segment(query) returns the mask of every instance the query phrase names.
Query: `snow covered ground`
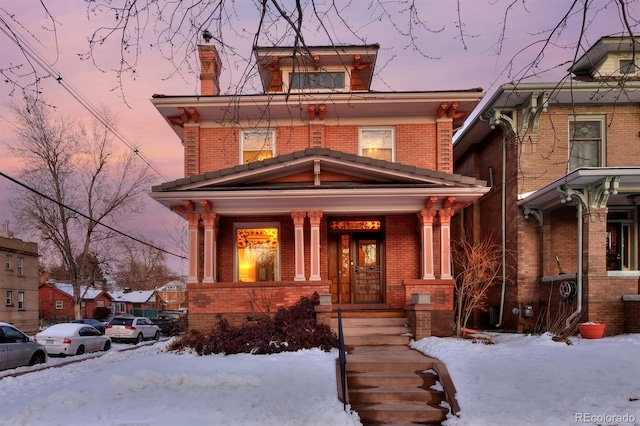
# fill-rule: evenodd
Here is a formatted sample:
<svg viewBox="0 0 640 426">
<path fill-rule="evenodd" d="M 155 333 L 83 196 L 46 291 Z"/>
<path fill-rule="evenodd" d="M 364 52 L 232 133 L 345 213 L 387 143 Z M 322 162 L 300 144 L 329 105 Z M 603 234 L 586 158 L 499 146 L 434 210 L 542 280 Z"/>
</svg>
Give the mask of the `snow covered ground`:
<svg viewBox="0 0 640 426">
<path fill-rule="evenodd" d="M 190 353 L 177 354 L 164 351 L 169 342 L 157 342 L 130 351 L 131 345 L 114 345 L 113 349 L 101 357 L 12 377 L 10 373 L 37 370 L 38 366 L 0 372 L 0 425 L 241 425 L 333 425 L 361 425 L 358 414 L 343 411 L 343 404 L 337 400 L 334 364 L 337 354 L 311 350 L 273 355 L 219 355 L 199 357 Z M 460 417 L 449 417 L 445 425 L 554 425 L 592 424 L 609 425 L 640 424 L 640 335 L 625 335 L 595 340 L 572 338 L 573 345 L 553 342 L 549 335 L 490 334 L 496 344 L 488 345 L 455 339 L 429 338 L 413 343 L 414 348 L 445 361 L 456 387 L 461 408 Z M 69 359 L 49 359 L 49 365 L 66 363 Z"/>
</svg>

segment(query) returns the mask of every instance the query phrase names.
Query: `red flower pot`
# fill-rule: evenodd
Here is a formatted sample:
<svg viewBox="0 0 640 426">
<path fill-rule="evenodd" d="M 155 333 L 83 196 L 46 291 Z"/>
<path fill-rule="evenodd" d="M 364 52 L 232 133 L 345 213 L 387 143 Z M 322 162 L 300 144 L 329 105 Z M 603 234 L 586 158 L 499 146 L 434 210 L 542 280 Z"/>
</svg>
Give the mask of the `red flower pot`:
<svg viewBox="0 0 640 426">
<path fill-rule="evenodd" d="M 603 337 L 604 331 L 606 324 L 604 323 L 594 323 L 588 322 L 590 323 L 578 323 L 578 329 L 581 336 L 586 339 L 599 339 Z"/>
</svg>

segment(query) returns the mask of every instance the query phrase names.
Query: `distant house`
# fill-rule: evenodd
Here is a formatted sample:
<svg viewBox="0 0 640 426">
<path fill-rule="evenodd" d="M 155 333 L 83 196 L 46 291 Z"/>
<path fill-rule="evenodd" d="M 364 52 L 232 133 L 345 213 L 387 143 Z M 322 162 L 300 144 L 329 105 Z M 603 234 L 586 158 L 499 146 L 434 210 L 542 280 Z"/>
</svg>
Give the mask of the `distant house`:
<svg viewBox="0 0 640 426">
<path fill-rule="evenodd" d="M 180 281 L 174 280 L 162 286 L 157 289 L 158 294 L 161 299 L 166 302 L 165 310 L 176 310 L 188 307 L 186 284 Z"/>
<path fill-rule="evenodd" d="M 123 291 L 110 291 L 108 292 L 112 300 L 110 306 L 112 314 L 121 314 L 126 313 L 141 316 L 155 317 L 158 311 L 163 309 L 166 303 L 161 299 L 156 290 L 138 291 L 125 290 Z"/>
<path fill-rule="evenodd" d="M 4 267 L 0 267 L 0 289 L 5 297 L 5 303 L 0 305 L 0 321 L 10 323 L 28 333 L 38 331 L 38 307 L 37 303 L 38 271 L 39 264 L 38 259 L 38 247 L 36 243 L 23 241 L 14 237 L 12 232 L 5 230 L 0 233 L 0 255 L 4 263 Z"/>
<path fill-rule="evenodd" d="M 75 319 L 73 288 L 71 284 L 47 281 L 40 284 L 38 292 L 40 319 L 47 323 L 53 323 Z M 81 305 L 81 314 L 83 318 L 93 318 L 96 307 L 109 307 L 112 299 L 108 292 L 96 287 L 91 287 L 81 286 L 80 291 L 82 296 Z"/>
</svg>

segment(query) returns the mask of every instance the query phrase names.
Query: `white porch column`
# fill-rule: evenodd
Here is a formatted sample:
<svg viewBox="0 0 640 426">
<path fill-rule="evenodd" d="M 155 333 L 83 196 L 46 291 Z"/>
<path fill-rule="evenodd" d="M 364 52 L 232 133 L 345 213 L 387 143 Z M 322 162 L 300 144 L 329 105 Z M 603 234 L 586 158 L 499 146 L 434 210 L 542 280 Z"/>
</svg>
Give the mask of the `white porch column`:
<svg viewBox="0 0 640 426">
<path fill-rule="evenodd" d="M 422 280 L 435 279 L 434 270 L 433 231 L 433 221 L 437 212 L 434 210 L 422 210 L 418 214 L 421 225 L 421 264 Z"/>
<path fill-rule="evenodd" d="M 211 283 L 215 282 L 217 273 L 216 268 L 217 263 L 216 259 L 217 251 L 216 243 L 217 237 L 217 215 L 214 213 L 204 213 L 202 216 L 204 228 L 204 252 L 203 283 Z"/>
<path fill-rule="evenodd" d="M 320 227 L 321 219 L 323 215 L 322 211 L 316 211 L 312 212 L 306 212 L 310 220 L 310 275 L 310 281 L 317 281 L 321 280 L 320 269 Z"/>
<path fill-rule="evenodd" d="M 452 278 L 451 263 L 450 229 L 450 224 L 451 218 L 454 214 L 456 210 L 450 209 L 445 210 L 439 210 L 438 214 L 440 221 L 440 234 L 441 262 L 441 279 L 448 279 Z"/>
<path fill-rule="evenodd" d="M 188 223 L 189 245 L 188 274 L 186 283 L 198 283 L 199 252 L 198 248 L 199 244 L 198 237 L 199 233 L 200 215 L 197 213 L 187 213 L 186 215 Z"/>
<path fill-rule="evenodd" d="M 304 262 L 304 219 L 306 215 L 306 212 L 293 211 L 291 214 L 294 224 L 294 239 L 295 245 L 294 250 L 295 272 L 294 281 L 306 281 Z"/>
</svg>

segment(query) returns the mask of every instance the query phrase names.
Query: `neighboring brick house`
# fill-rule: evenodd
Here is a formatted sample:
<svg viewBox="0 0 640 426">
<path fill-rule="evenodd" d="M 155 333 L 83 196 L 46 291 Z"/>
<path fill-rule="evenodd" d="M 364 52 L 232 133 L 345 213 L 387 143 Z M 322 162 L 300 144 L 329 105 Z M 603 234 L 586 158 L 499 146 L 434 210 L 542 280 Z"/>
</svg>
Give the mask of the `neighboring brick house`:
<svg viewBox="0 0 640 426">
<path fill-rule="evenodd" d="M 453 173 L 452 136 L 483 97 L 481 89 L 438 91 L 382 92 L 370 90 L 379 45 L 311 47 L 303 52 L 289 47 L 254 49 L 255 61 L 264 92 L 255 94 L 219 95 L 219 77 L 222 64 L 213 45 L 199 45 L 201 68 L 201 94 L 182 96 L 154 95 L 152 102 L 184 145 L 185 177 L 152 188 L 151 197 L 187 220 L 189 232 L 188 286 L 190 327 L 209 330 L 218 312 L 232 322 L 241 323 L 254 314 L 288 306 L 316 292 L 322 296 L 321 316 L 324 321 L 337 310 L 406 311 L 413 324 L 420 314 L 418 335 L 452 335 L 453 318 L 453 282 L 450 258 L 450 216 L 488 191 L 486 182 Z M 429 302 L 417 307 L 415 301 Z"/>
<path fill-rule="evenodd" d="M 489 181 L 493 189 L 458 216 L 463 220 L 466 237 L 475 239 L 491 236 L 504 247 L 505 259 L 517 270 L 510 275 L 506 269 L 504 284 L 498 285 L 488 299 L 491 306 L 487 315 L 476 318 L 476 326 L 525 331 L 547 330 L 554 321 L 569 330 L 576 321 L 605 322 L 607 335 L 640 330 L 638 313 L 639 261 L 638 206 L 640 202 L 640 80 L 637 54 L 639 43 L 632 50 L 631 39 L 624 37 L 603 37 L 577 60 L 569 70 L 573 78 L 562 82 L 505 84 L 499 88 L 454 139 L 454 171 Z"/>
<path fill-rule="evenodd" d="M 5 302 L 0 304 L 0 321 L 10 323 L 26 333 L 34 333 L 38 331 L 38 280 L 39 262 L 38 247 L 37 243 L 27 242 L 14 237 L 13 233 L 8 230 L 3 230 L 0 234 L 0 258 L 4 265 L 0 269 L 0 292 Z"/>
<path fill-rule="evenodd" d="M 159 296 L 166 304 L 164 307 L 165 310 L 175 310 L 188 308 L 186 283 L 174 280 L 158 288 L 157 291 Z"/>
<path fill-rule="evenodd" d="M 50 280 L 40 284 L 38 292 L 40 314 L 40 318 L 44 324 L 49 324 L 70 321 L 75 319 L 73 288 L 72 284 L 55 282 Z M 105 291 L 97 287 L 80 286 L 80 293 L 82 297 L 80 311 L 83 318 L 93 318 L 96 307 L 109 307 L 113 298 Z"/>
<path fill-rule="evenodd" d="M 151 318 L 155 318 L 159 310 L 164 310 L 165 303 L 156 290 L 135 291 L 129 290 L 122 291 L 108 291 L 111 298 L 110 310 L 114 314 L 121 314 L 126 313 L 138 316 L 145 316 Z"/>
</svg>

